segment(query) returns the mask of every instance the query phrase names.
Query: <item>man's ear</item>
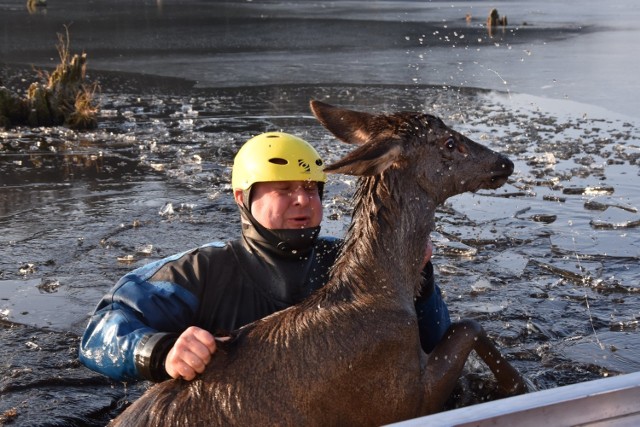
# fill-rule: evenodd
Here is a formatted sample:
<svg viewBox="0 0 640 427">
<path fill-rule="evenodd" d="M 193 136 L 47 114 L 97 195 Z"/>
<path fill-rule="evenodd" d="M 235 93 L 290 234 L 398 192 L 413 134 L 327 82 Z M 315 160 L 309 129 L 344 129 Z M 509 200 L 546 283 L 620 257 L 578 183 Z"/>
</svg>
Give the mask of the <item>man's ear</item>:
<svg viewBox="0 0 640 427">
<path fill-rule="evenodd" d="M 234 198 L 237 204 L 242 206 L 243 204 L 244 198 L 244 194 L 243 190 L 239 189 L 234 189 L 233 194 L 234 192 Z"/>
</svg>

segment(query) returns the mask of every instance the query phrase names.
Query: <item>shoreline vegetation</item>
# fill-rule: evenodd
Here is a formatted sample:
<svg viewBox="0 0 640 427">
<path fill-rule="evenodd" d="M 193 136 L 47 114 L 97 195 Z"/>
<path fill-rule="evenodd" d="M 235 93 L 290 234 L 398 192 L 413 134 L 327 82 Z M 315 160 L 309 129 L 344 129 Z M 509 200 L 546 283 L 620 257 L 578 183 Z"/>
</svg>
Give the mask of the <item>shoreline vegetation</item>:
<svg viewBox="0 0 640 427">
<path fill-rule="evenodd" d="M 70 55 L 68 28 L 65 35 L 58 33 L 58 42 L 56 47 L 61 61 L 52 73 L 36 69 L 40 81 L 31 83 L 24 98 L 14 93 L 4 86 L 0 86 L 0 127 L 7 128 L 23 125 L 34 127 L 43 126 L 56 126 L 61 125 L 78 130 L 93 129 L 97 127 L 97 117 L 98 107 L 94 97 L 98 88 L 97 84 L 87 84 L 86 79 L 86 65 L 87 57 L 86 53 Z"/>
<path fill-rule="evenodd" d="M 35 69 L 40 81 L 32 82 L 23 96 L 5 86 L 0 79 L 0 127 L 6 129 L 16 126 L 40 127 L 45 126 L 64 126 L 76 130 L 89 130 L 97 128 L 97 115 L 99 108 L 95 95 L 99 88 L 98 83 L 90 84 L 86 82 L 86 71 L 87 53 L 71 55 L 68 29 L 65 25 L 65 34 L 58 33 L 58 42 L 56 46 L 60 62 L 53 72 Z M 506 27 L 506 17 L 500 17 L 496 9 L 492 9 L 485 24 L 491 38 L 496 27 Z M 31 14 L 39 8 L 46 7 L 46 0 L 28 1 L 28 8 Z M 471 16 L 467 15 L 465 20 L 470 21 Z"/>
</svg>

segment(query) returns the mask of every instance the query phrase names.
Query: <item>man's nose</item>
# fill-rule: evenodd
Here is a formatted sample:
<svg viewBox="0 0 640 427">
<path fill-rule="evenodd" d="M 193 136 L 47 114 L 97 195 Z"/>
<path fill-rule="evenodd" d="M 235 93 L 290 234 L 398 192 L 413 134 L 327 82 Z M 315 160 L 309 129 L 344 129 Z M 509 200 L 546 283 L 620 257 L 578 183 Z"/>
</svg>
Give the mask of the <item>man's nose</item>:
<svg viewBox="0 0 640 427">
<path fill-rule="evenodd" d="M 301 186 L 298 186 L 291 194 L 292 196 L 295 204 L 304 205 L 308 203 L 309 201 L 309 195 L 307 191 Z"/>
</svg>

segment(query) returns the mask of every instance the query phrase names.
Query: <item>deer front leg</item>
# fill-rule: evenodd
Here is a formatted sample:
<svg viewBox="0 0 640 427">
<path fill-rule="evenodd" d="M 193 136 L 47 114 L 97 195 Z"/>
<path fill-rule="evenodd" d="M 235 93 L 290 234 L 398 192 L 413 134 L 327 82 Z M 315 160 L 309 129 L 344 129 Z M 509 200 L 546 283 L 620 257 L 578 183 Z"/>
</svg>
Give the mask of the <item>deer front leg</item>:
<svg viewBox="0 0 640 427">
<path fill-rule="evenodd" d="M 441 340 L 428 356 L 425 377 L 425 392 L 426 396 L 425 403 L 425 415 L 441 411 L 452 392 L 461 374 L 468 356 L 473 349 L 478 332 L 477 328 L 470 328 L 465 321 L 451 325 Z"/>
<path fill-rule="evenodd" d="M 452 392 L 462 372 L 465 363 L 471 351 L 474 349 L 495 375 L 502 390 L 509 394 L 520 394 L 528 391 L 526 383 L 522 376 L 509 363 L 500 353 L 488 337 L 480 324 L 472 320 L 463 320 L 463 321 L 452 324 L 440 342 L 428 356 L 426 372 L 426 413 L 434 413 L 441 410 Z"/>
<path fill-rule="evenodd" d="M 485 331 L 479 323 L 472 320 L 466 320 L 464 321 L 468 328 L 474 328 L 477 332 L 477 336 L 474 349 L 478 355 L 487 365 L 496 377 L 499 386 L 503 393 L 507 395 L 516 395 L 525 393 L 529 391 L 526 380 L 522 376 L 504 357 L 487 335 Z"/>
</svg>

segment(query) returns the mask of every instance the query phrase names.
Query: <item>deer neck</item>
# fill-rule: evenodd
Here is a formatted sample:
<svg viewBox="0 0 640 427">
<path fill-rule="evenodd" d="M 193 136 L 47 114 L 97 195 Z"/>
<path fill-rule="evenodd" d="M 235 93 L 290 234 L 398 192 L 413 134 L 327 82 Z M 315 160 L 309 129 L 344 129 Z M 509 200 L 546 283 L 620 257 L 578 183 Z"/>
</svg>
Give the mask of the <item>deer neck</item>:
<svg viewBox="0 0 640 427">
<path fill-rule="evenodd" d="M 355 287 L 354 293 L 394 295 L 394 298 L 382 298 L 386 301 L 399 301 L 413 304 L 413 299 L 419 290 L 422 282 L 421 275 L 428 237 L 433 227 L 436 203 L 427 196 L 418 186 L 410 185 L 396 173 L 391 172 L 379 176 L 362 178 L 355 196 L 355 205 L 352 222 L 344 244 L 343 255 L 336 263 L 333 275 L 343 282 Z M 356 288 L 362 283 L 363 289 Z"/>
</svg>

